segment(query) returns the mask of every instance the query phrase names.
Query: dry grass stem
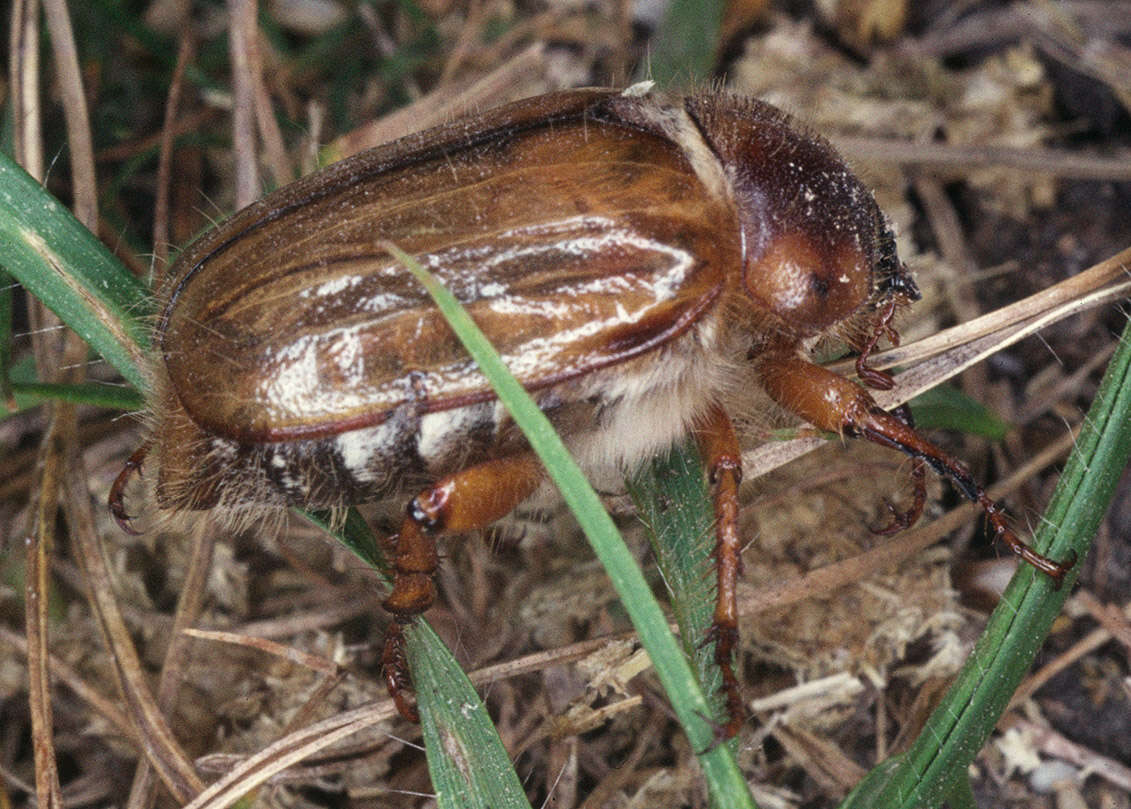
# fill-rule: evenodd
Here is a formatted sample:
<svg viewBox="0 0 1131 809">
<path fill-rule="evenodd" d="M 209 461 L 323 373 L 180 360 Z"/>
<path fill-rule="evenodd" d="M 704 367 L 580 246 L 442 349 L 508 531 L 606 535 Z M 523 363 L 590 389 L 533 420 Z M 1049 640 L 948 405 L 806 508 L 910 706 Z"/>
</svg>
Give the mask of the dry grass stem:
<svg viewBox="0 0 1131 809">
<path fill-rule="evenodd" d="M 140 661 L 114 594 L 111 577 L 97 529 L 88 494 L 85 466 L 78 451 L 71 451 L 67 460 L 64 506 L 79 562 L 88 586 L 90 604 L 107 647 L 110 651 L 118 684 L 131 717 L 144 741 L 143 751 L 165 785 L 178 801 L 185 802 L 202 789 L 203 784 L 155 701 L 148 685 L 146 672 Z"/>
<path fill-rule="evenodd" d="M 188 628 L 183 631 L 187 636 L 202 640 L 208 640 L 242 646 L 264 652 L 324 674 L 337 675 L 340 671 L 340 667 L 332 661 L 324 657 L 307 653 L 286 645 L 264 638 L 222 631 Z"/>
<path fill-rule="evenodd" d="M 188 802 L 184 809 L 224 809 L 292 765 L 305 760 L 354 734 L 390 719 L 397 714 L 390 700 L 379 705 L 347 711 L 294 732 L 248 758 L 217 781 L 211 784 Z"/>
<path fill-rule="evenodd" d="M 541 92 L 547 88 L 545 43 L 534 42 L 485 76 L 469 80 L 451 80 L 406 106 L 344 134 L 327 147 L 327 151 L 340 159 L 425 128 L 443 123 L 468 112 Z"/>
</svg>

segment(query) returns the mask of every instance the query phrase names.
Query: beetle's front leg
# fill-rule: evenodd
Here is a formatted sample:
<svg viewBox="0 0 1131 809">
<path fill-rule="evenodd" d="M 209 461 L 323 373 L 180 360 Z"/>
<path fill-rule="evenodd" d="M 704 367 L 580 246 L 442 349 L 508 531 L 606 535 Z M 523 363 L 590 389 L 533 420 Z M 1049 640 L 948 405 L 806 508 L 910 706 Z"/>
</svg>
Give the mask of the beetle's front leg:
<svg viewBox="0 0 1131 809">
<path fill-rule="evenodd" d="M 911 426 L 896 416 L 881 409 L 865 389 L 849 380 L 799 357 L 788 355 L 772 355 L 762 360 L 759 369 L 766 392 L 778 404 L 822 430 L 862 438 L 903 452 L 930 465 L 938 474 L 947 478 L 961 494 L 981 507 L 999 539 L 1014 553 L 1051 578 L 1058 587 L 1075 562 L 1075 557 L 1061 563 L 1039 554 L 1019 539 L 1009 526 L 1001 506 L 991 500 L 964 465 L 940 448 L 919 435 Z"/>
<path fill-rule="evenodd" d="M 485 527 L 509 513 L 541 484 L 543 473 L 542 466 L 533 453 L 528 452 L 480 463 L 444 478 L 410 500 L 399 533 L 394 537 L 393 588 L 383 605 L 395 618 L 386 633 L 382 660 L 387 688 L 401 715 L 410 721 L 418 721 L 416 709 L 408 702 L 406 693 L 411 683 L 404 646 L 402 626 L 432 606 L 436 594 L 433 576 L 440 562 L 435 540 L 439 535 L 468 533 Z"/>
<path fill-rule="evenodd" d="M 874 533 L 886 535 L 896 533 L 915 524 L 922 515 L 926 501 L 926 463 L 922 458 L 912 457 L 910 475 L 913 493 L 912 506 L 901 512 L 891 501 L 885 500 L 885 504 L 891 516 L 891 521 L 887 526 L 870 528 Z M 914 429 L 914 420 L 909 406 L 905 403 L 889 412 L 909 428 Z"/>
<path fill-rule="evenodd" d="M 745 719 L 745 710 L 738 681 L 733 668 L 734 651 L 738 641 L 737 578 L 741 574 L 740 543 L 738 525 L 739 510 L 738 487 L 742 477 L 740 449 L 733 425 L 724 410 L 715 405 L 711 410 L 706 421 L 695 432 L 714 492 L 713 499 L 716 530 L 715 558 L 717 579 L 716 606 L 708 641 L 715 641 L 715 660 L 722 674 L 728 720 L 719 730 L 720 740 L 734 738 Z"/>
<path fill-rule="evenodd" d="M 892 293 L 885 305 L 876 312 L 871 331 L 866 335 L 855 364 L 857 376 L 866 387 L 878 390 L 891 390 L 895 385 L 892 373 L 871 368 L 868 362 L 881 337 L 886 336 L 893 346 L 898 346 L 901 339 L 892 324 L 898 308 L 920 298 L 919 292 L 910 276 L 902 271 L 888 280 L 892 287 Z M 922 458 L 913 457 L 911 476 L 913 491 L 913 502 L 910 508 L 900 513 L 890 501 L 886 504 L 893 520 L 883 529 L 872 529 L 877 533 L 893 533 L 913 525 L 921 516 L 926 500 L 925 463 Z M 914 421 L 909 407 L 905 404 L 890 412 L 909 427 L 914 429 Z"/>
</svg>

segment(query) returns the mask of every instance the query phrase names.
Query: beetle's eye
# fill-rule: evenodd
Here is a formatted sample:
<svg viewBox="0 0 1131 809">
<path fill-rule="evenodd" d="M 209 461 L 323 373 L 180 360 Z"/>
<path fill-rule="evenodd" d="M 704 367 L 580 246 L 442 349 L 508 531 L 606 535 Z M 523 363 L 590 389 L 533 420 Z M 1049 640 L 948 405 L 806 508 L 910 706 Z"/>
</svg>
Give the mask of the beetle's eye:
<svg viewBox="0 0 1131 809">
<path fill-rule="evenodd" d="M 863 253 L 852 240 L 833 242 L 798 229 L 779 234 L 746 266 L 745 281 L 747 290 L 758 306 L 772 313 L 795 335 L 807 336 L 824 330 L 852 314 L 866 301 L 870 293 L 871 271 Z"/>
</svg>

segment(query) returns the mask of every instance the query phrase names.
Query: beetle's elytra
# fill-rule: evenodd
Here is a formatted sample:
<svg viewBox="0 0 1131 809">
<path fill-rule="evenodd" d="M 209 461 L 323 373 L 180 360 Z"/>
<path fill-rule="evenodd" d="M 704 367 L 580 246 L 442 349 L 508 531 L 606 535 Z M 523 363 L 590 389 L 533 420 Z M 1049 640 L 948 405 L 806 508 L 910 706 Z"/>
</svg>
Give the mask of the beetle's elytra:
<svg viewBox="0 0 1131 809">
<path fill-rule="evenodd" d="M 234 515 L 273 506 L 335 507 L 402 493 L 413 496 L 395 543 L 395 579 L 386 606 L 395 617 L 385 649 L 386 679 L 402 713 L 412 716 L 399 625 L 433 603 L 437 536 L 476 530 L 507 514 L 543 484 L 541 467 L 421 287 L 379 245 L 390 240 L 417 258 L 457 295 L 588 470 L 626 470 L 688 433 L 697 436 L 710 469 L 717 520 L 718 598 L 712 633 L 729 703 L 728 736 L 738 731 L 744 711 L 730 660 L 737 637 L 739 447 L 728 412 L 754 389 L 822 430 L 863 437 L 903 451 L 950 478 L 964 495 L 982 504 L 997 532 L 1012 549 L 1059 580 L 1067 567 L 1037 555 L 1012 534 L 999 510 L 961 465 L 914 432 L 905 416 L 883 412 L 862 386 L 810 363 L 805 350 L 815 338 L 836 335 L 860 352 L 859 377 L 870 387 L 890 385 L 890 376 L 867 367 L 865 359 L 898 307 L 919 297 L 872 195 L 824 140 L 797 128 L 784 114 L 766 104 L 719 92 L 669 99 L 633 90 L 580 90 L 533 98 L 412 136 L 348 159 L 269 195 L 198 240 L 181 254 L 166 285 L 154 342 L 151 443 L 133 457 L 111 492 L 112 511 L 128 527 L 122 497 L 126 479 L 146 453 L 157 469 L 157 499 L 161 509 L 222 509 Z M 920 485 L 915 506 L 894 525 L 911 524 L 923 505 Z"/>
</svg>

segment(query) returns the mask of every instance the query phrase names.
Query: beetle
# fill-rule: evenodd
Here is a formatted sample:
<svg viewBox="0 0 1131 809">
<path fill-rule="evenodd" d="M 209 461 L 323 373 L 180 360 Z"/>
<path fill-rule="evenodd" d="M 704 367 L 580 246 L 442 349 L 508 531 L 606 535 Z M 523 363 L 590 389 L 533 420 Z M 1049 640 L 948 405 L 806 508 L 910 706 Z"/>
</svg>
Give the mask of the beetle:
<svg viewBox="0 0 1131 809">
<path fill-rule="evenodd" d="M 393 615 L 383 651 L 385 679 L 402 715 L 415 719 L 401 627 L 434 603 L 438 536 L 471 532 L 502 518 L 545 484 L 540 463 L 425 292 L 381 246 L 391 241 L 412 255 L 456 295 L 588 471 L 627 471 L 687 434 L 695 435 L 706 460 L 716 517 L 717 602 L 710 636 L 723 677 L 728 719 L 719 736 L 734 736 L 745 714 L 731 660 L 737 640 L 739 443 L 730 416 L 733 403 L 760 389 L 779 407 L 821 430 L 878 442 L 915 458 L 916 502 L 893 519 L 893 530 L 913 523 L 923 509 L 923 466 L 930 466 L 983 508 L 996 533 L 1015 552 L 1059 582 L 1070 566 L 1038 555 L 1015 536 L 1003 515 L 961 463 L 918 434 L 904 411 L 884 412 L 864 387 L 890 388 L 891 375 L 868 367 L 867 357 L 882 336 L 898 340 L 891 318 L 920 294 L 897 255 L 891 231 L 873 196 L 828 143 L 768 104 L 720 91 L 670 98 L 636 85 L 628 90 L 584 89 L 531 98 L 410 136 L 349 158 L 268 195 L 200 238 L 179 256 L 163 288 L 151 376 L 152 436 L 126 465 L 111 489 L 110 508 L 123 527 L 132 531 L 123 500 L 127 480 L 147 456 L 156 466 L 157 506 L 177 511 L 216 509 L 233 521 L 279 507 L 332 508 L 401 495 L 409 501 L 393 545 L 393 586 L 383 605 Z M 858 352 L 858 383 L 815 365 L 807 353 L 815 342 L 837 336 Z"/>
</svg>

